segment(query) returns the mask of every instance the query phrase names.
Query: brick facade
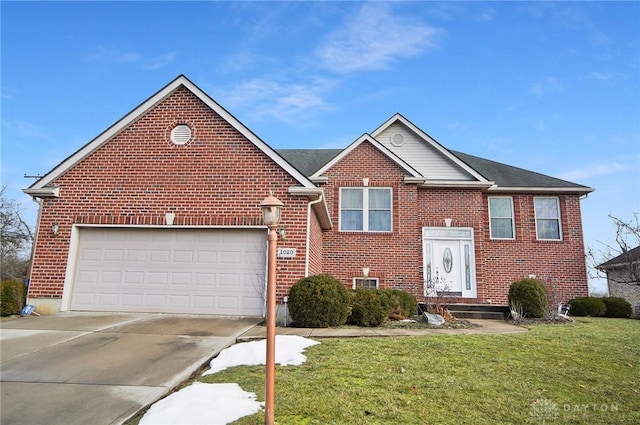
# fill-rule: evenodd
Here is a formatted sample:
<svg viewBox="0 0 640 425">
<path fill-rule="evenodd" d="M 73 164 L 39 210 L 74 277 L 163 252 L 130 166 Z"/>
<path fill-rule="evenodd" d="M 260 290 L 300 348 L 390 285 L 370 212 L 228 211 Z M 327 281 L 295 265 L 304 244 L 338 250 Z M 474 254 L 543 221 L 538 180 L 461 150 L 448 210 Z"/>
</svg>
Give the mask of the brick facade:
<svg viewBox="0 0 640 425">
<path fill-rule="evenodd" d="M 443 227 L 446 217 L 452 220 L 451 227 L 473 228 L 476 272 L 477 298 L 456 301 L 506 304 L 509 283 L 534 273 L 549 286 L 553 302 L 565 302 L 573 297 L 588 295 L 579 194 L 559 194 L 563 241 L 537 241 L 532 193 L 499 193 L 513 198 L 516 240 L 492 240 L 489 233 L 488 194 L 483 188 L 436 188 L 405 181 L 406 170 L 370 142 L 362 142 L 324 172 L 327 181 L 316 185 L 323 190 L 333 228 L 328 230 L 306 196 L 293 194 L 290 189 L 301 184 L 292 174 L 187 87 L 180 86 L 52 181 L 59 189 L 58 196 L 43 196 L 29 290 L 29 299 L 58 299 L 62 297 L 66 277 L 74 266 L 71 261 L 70 248 L 73 226 L 92 225 L 151 227 L 165 226 L 165 213 L 175 213 L 174 225 L 206 228 L 261 227 L 260 201 L 271 192 L 284 203 L 281 224 L 286 230 L 286 237 L 278 245 L 297 249 L 296 257 L 277 260 L 277 298 L 281 301 L 293 283 L 307 274 L 330 273 L 350 288 L 353 277 L 361 277 L 363 266 L 370 269 L 369 277 L 379 278 L 381 287 L 404 289 L 424 301 L 422 228 Z M 339 227 L 340 187 L 391 187 L 393 208 L 391 232 L 342 232 Z M 193 138 L 186 145 L 174 145 L 170 139 L 171 129 L 177 124 L 187 124 L 192 130 Z M 56 222 L 60 233 L 53 235 L 50 228 Z"/>
<path fill-rule="evenodd" d="M 480 189 L 457 189 L 419 188 L 414 184 L 405 183 L 403 170 L 370 144 L 362 143 L 327 172 L 328 182 L 323 185 L 333 217 L 339 218 L 339 188 L 350 186 L 363 187 L 363 178 L 369 178 L 369 187 L 391 187 L 393 191 L 393 231 L 389 233 L 340 232 L 337 225 L 324 236 L 324 268 L 350 287 L 353 277 L 362 276 L 362 267 L 370 267 L 370 276 L 380 278 L 380 287 L 403 289 L 423 300 L 422 227 L 444 227 L 445 218 L 452 218 L 451 227 L 470 227 L 474 229 L 476 273 L 478 292 L 476 299 L 460 299 L 456 301 L 506 304 L 509 284 L 533 274 L 544 281 L 548 288 L 552 303 L 565 302 L 574 297 L 588 295 L 579 199 L 577 195 L 559 195 L 562 227 L 562 241 L 537 241 L 533 201 L 534 197 L 542 194 L 499 194 L 513 197 L 516 233 L 515 240 L 491 240 L 489 229 L 488 195 Z"/>
<path fill-rule="evenodd" d="M 186 88 L 181 88 L 126 128 L 55 181 L 60 188 L 60 197 L 42 199 L 40 219 L 29 291 L 29 298 L 61 298 L 67 265 L 72 224 L 98 224 L 144 226 L 163 225 L 165 214 L 173 211 L 176 215 L 174 225 L 228 227 L 261 226 L 260 202 L 272 191 L 285 204 L 281 224 L 287 228 L 286 245 L 305 253 L 307 218 L 307 198 L 289 195 L 288 188 L 298 183 L 293 178 Z M 280 297 L 286 294 L 290 285 L 304 274 L 304 255 L 279 262 L 277 293 Z M 183 146 L 176 146 L 169 140 L 169 132 L 176 123 L 187 123 L 193 128 L 194 140 Z M 53 235 L 50 229 L 53 223 L 59 224 L 59 235 Z"/>
</svg>

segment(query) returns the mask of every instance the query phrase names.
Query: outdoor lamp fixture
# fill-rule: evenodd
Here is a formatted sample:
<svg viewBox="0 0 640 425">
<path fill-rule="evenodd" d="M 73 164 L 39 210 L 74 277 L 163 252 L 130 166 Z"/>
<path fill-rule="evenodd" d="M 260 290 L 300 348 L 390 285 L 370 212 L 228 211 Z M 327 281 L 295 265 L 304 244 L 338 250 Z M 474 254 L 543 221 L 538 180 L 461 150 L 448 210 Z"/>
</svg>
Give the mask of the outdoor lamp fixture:
<svg viewBox="0 0 640 425">
<path fill-rule="evenodd" d="M 51 227 L 51 231 L 54 236 L 57 236 L 59 232 L 59 224 L 57 223 L 53 223 Z"/>
<path fill-rule="evenodd" d="M 267 329 L 266 348 L 266 361 L 265 372 L 266 378 L 265 393 L 265 425 L 274 425 L 275 411 L 275 335 L 276 309 L 276 262 L 277 242 L 278 234 L 277 229 L 281 214 L 281 209 L 284 205 L 281 201 L 274 197 L 272 193 L 260 203 L 264 224 L 269 228 L 268 237 L 268 260 L 266 325 Z"/>
</svg>

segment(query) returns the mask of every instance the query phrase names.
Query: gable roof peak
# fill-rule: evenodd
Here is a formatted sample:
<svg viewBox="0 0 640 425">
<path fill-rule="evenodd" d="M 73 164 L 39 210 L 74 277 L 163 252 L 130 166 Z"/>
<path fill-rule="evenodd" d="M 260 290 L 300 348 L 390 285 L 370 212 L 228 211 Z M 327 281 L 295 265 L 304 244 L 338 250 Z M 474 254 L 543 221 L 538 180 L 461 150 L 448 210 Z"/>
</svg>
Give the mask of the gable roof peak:
<svg viewBox="0 0 640 425">
<path fill-rule="evenodd" d="M 358 138 L 318 170 L 311 176 L 312 181 L 321 178 L 322 174 L 323 174 L 364 142 L 368 142 L 375 148 L 403 169 L 410 177 L 422 179 L 424 178 L 421 174 L 402 159 L 383 145 L 371 135 L 367 133 L 365 133 Z"/>
<path fill-rule="evenodd" d="M 179 75 L 162 88 L 75 152 L 68 157 L 23 191 L 33 197 L 54 196 L 52 188 L 54 181 L 105 144 L 121 131 L 131 124 L 181 87 L 184 87 L 225 120 L 259 149 L 291 175 L 298 183 L 307 188 L 316 188 L 315 184 L 299 171 L 286 161 L 273 149 L 242 123 L 183 74 Z"/>
</svg>

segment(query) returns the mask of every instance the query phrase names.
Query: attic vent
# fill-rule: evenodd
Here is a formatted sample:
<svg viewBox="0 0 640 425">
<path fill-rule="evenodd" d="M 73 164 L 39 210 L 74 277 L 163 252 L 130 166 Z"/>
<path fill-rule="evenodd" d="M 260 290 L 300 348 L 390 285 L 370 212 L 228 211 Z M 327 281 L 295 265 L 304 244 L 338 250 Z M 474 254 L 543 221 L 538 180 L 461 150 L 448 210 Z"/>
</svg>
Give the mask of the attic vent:
<svg viewBox="0 0 640 425">
<path fill-rule="evenodd" d="M 179 145 L 183 145 L 187 143 L 191 140 L 192 134 L 191 128 L 187 125 L 181 124 L 174 127 L 171 131 L 171 140 L 174 144 Z"/>
<path fill-rule="evenodd" d="M 405 139 L 403 134 L 399 133 L 396 133 L 391 136 L 391 141 L 392 145 L 396 146 L 400 146 L 404 145 Z"/>
</svg>

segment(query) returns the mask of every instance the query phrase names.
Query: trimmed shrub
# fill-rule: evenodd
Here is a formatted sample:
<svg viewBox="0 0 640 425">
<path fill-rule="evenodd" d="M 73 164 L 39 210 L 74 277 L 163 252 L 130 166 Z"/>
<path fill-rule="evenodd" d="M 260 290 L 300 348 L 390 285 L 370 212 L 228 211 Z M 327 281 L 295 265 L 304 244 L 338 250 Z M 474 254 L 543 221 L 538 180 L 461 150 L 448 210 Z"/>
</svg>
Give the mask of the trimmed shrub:
<svg viewBox="0 0 640 425">
<path fill-rule="evenodd" d="M 512 283 L 509 289 L 508 297 L 509 305 L 521 308 L 524 316 L 534 318 L 541 318 L 546 316 L 548 311 L 548 304 L 544 285 L 541 281 L 536 279 L 526 278 Z"/>
<path fill-rule="evenodd" d="M 629 318 L 632 313 L 632 307 L 630 303 L 623 298 L 615 297 L 603 297 L 602 300 L 606 307 L 605 317 L 614 318 Z"/>
<path fill-rule="evenodd" d="M 405 318 L 414 316 L 417 311 L 417 300 L 412 294 L 398 289 L 383 289 L 379 290 L 388 297 L 392 306 L 391 315 L 400 318 Z"/>
<path fill-rule="evenodd" d="M 26 302 L 27 287 L 24 283 L 15 281 L 2 281 L 0 289 L 0 303 L 1 315 L 4 316 L 19 314 Z"/>
<path fill-rule="evenodd" d="M 573 316 L 603 316 L 606 312 L 606 306 L 601 298 L 589 297 L 577 297 L 569 301 L 570 309 L 569 314 Z"/>
<path fill-rule="evenodd" d="M 366 327 L 374 327 L 379 326 L 386 322 L 394 307 L 394 303 L 390 296 L 379 290 L 366 288 L 358 288 L 353 292 L 351 314 L 348 320 L 349 324 Z"/>
<path fill-rule="evenodd" d="M 322 327 L 339 326 L 345 324 L 350 312 L 350 297 L 348 291 L 341 282 L 329 275 L 317 275 L 301 279 L 292 286 L 289 292 L 288 309 L 295 326 L 306 327 Z"/>
</svg>

